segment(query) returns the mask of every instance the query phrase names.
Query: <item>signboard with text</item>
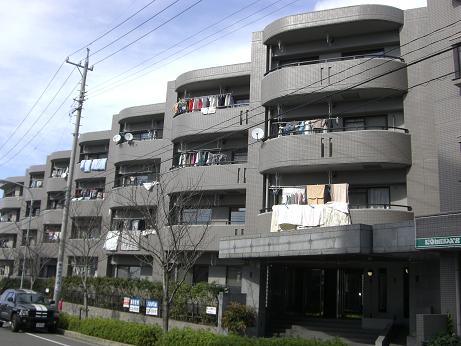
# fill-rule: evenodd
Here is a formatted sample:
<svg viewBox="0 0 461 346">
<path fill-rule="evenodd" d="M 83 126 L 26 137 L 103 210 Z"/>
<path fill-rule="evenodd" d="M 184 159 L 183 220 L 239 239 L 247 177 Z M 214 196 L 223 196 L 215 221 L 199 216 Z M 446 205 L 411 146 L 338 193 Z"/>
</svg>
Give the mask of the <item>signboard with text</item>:
<svg viewBox="0 0 461 346">
<path fill-rule="evenodd" d="M 206 309 L 206 314 L 212 315 L 216 315 L 217 311 L 217 308 L 213 306 L 207 306 Z"/>
<path fill-rule="evenodd" d="M 420 238 L 416 238 L 416 248 L 444 248 L 457 247 L 461 247 L 461 236 L 447 236 L 445 237 L 434 237 Z"/>
<path fill-rule="evenodd" d="M 130 302 L 129 309 L 130 312 L 139 313 L 140 311 L 140 299 L 138 298 L 130 298 Z"/>
<path fill-rule="evenodd" d="M 124 297 L 123 300 L 123 308 L 129 308 L 130 304 L 130 297 Z"/>
<path fill-rule="evenodd" d="M 157 316 L 159 315 L 158 312 L 159 311 L 158 306 L 159 305 L 157 300 L 147 300 L 146 303 L 146 315 Z"/>
</svg>

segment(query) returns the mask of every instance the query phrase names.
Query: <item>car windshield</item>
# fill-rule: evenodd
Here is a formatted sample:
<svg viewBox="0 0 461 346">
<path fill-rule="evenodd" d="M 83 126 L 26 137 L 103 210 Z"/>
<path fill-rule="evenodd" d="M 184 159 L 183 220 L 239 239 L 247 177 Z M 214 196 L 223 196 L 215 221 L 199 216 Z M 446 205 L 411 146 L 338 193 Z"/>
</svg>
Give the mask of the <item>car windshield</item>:
<svg viewBox="0 0 461 346">
<path fill-rule="evenodd" d="M 16 301 L 19 303 L 39 304 L 47 304 L 49 303 L 48 299 L 44 296 L 40 294 L 26 293 L 20 293 L 16 295 Z"/>
</svg>

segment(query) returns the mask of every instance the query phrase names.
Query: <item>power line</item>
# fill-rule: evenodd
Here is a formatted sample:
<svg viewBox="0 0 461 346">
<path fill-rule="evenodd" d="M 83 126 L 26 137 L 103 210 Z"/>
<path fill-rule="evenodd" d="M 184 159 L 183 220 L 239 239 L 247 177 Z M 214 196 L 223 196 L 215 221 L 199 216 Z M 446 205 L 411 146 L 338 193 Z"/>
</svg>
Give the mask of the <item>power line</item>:
<svg viewBox="0 0 461 346">
<path fill-rule="evenodd" d="M 273 6 L 282 0 L 278 0 L 261 9 L 259 9 L 247 16 L 221 29 L 217 32 L 207 35 L 187 48 L 190 48 L 198 43 L 205 43 L 190 51 L 163 65 L 158 68 L 134 78 L 126 83 L 130 83 L 162 67 L 164 67 L 176 61 L 185 57 L 202 48 L 227 36 L 259 21 L 283 9 L 301 0 L 294 0 L 275 10 L 255 20 L 228 32 L 210 41 L 206 41 L 210 38 L 235 25 L 255 15 L 260 13 L 268 8 Z M 92 97 L 96 97 L 125 83 L 121 82 L 140 73 L 178 54 L 185 52 L 181 50 L 171 54 L 166 57 L 147 66 L 131 75 L 124 78 L 115 83 L 110 83 L 114 85 L 103 88 L 97 87 L 102 90 L 96 90 L 96 95 L 92 95 Z M 171 47 L 162 52 L 169 51 Z M 90 95 L 94 91 L 90 90 Z"/>
<path fill-rule="evenodd" d="M 34 103 L 26 115 L 10 134 L 11 135 L 5 136 L 6 140 L 2 143 L 0 144 L 0 148 L 3 148 L 7 142 L 10 137 L 17 131 L 28 118 L 37 105 L 40 101 L 60 71 L 64 64 L 64 60 L 54 73 L 44 89 L 38 98 Z"/>
<path fill-rule="evenodd" d="M 71 56 L 85 49 L 106 36 L 110 33 L 124 24 L 132 18 L 157 1 L 158 0 L 152 0 L 144 6 L 131 15 L 121 22 L 115 26 L 111 28 L 93 40 L 82 47 L 68 55 Z"/>
<path fill-rule="evenodd" d="M 19 139 L 19 141 L 14 144 L 5 154 L 0 157 L 0 161 L 1 160 L 7 156 L 12 150 L 18 146 L 21 141 L 30 131 L 37 123 L 41 117 L 47 110 L 49 107 L 54 101 L 64 87 L 67 83 L 75 70 L 76 69 L 72 69 L 71 71 L 58 90 L 54 95 L 51 100 L 37 118 L 32 124 L 26 132 L 22 135 L 23 137 Z"/>
<path fill-rule="evenodd" d="M 116 79 L 135 69 L 140 66 L 141 66 L 150 61 L 154 58 L 168 51 L 193 38 L 211 28 L 219 24 L 238 13 L 250 7 L 256 3 L 263 0 L 255 0 L 249 4 L 230 14 L 209 25 L 185 38 L 171 46 L 148 58 L 144 60 L 136 65 L 113 77 L 95 86 L 94 89 L 98 89 L 99 86 L 107 83 L 112 80 Z"/>
<path fill-rule="evenodd" d="M 174 16 L 163 22 L 151 30 L 137 38 L 133 41 L 129 43 L 112 53 L 97 61 L 94 65 L 96 65 L 106 60 L 125 49 L 137 42 L 146 37 L 158 29 L 163 26 L 182 15 L 183 14 L 203 1 L 204 0 L 199 0 L 194 3 L 183 10 Z M 176 0 L 175 3 L 179 1 L 180 0 Z"/>
</svg>

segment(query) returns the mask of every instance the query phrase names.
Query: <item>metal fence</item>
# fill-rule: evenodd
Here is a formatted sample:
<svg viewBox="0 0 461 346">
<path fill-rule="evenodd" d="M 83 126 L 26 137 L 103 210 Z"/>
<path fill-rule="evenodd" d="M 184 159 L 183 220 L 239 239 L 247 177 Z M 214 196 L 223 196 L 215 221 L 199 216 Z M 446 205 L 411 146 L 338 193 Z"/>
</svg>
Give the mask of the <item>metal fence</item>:
<svg viewBox="0 0 461 346">
<path fill-rule="evenodd" d="M 170 318 L 181 321 L 218 326 L 218 311 L 219 309 L 217 299 L 214 303 L 206 304 L 190 301 L 178 304 L 173 303 L 170 307 Z M 113 294 L 97 294 L 92 292 L 88 294 L 88 306 L 102 308 L 124 312 L 129 312 L 129 308 L 123 306 L 124 297 L 130 297 L 129 295 Z M 67 302 L 77 304 L 83 304 L 84 298 L 84 292 L 75 290 L 71 291 L 64 290 L 62 294 L 64 301 Z M 157 300 L 159 303 L 159 315 L 156 317 L 162 317 L 161 299 L 154 297 L 146 297 L 136 296 L 136 298 L 140 299 L 139 314 L 144 315 L 146 314 L 146 300 Z M 207 314 L 207 307 L 211 307 L 209 306 L 216 307 L 216 314 Z"/>
</svg>

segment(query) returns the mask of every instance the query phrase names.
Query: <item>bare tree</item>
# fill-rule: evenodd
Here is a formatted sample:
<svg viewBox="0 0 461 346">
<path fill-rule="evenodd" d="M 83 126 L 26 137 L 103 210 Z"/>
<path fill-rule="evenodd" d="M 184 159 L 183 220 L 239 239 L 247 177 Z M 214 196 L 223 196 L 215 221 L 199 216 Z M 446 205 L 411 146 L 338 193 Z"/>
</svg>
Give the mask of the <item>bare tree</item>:
<svg viewBox="0 0 461 346">
<path fill-rule="evenodd" d="M 102 212 L 104 204 L 104 200 L 83 201 L 76 201 L 71 204 L 71 216 L 72 222 L 70 235 L 70 239 L 66 239 L 66 254 L 69 264 L 69 269 L 68 276 L 74 276 L 78 277 L 83 296 L 83 304 L 86 318 L 88 315 L 88 298 L 90 293 L 88 284 L 89 278 L 96 276 L 97 270 L 98 258 L 105 255 L 102 252 L 102 246 L 105 240 L 109 227 Z M 88 208 L 83 204 L 87 202 L 92 203 L 92 207 Z"/>
<path fill-rule="evenodd" d="M 202 255 L 208 241 L 207 233 L 211 215 L 203 215 L 209 206 L 209 202 L 199 187 L 197 182 L 183 182 L 181 187 L 173 177 L 174 172 L 169 172 L 167 177 L 164 173 L 160 182 L 156 181 L 129 189 L 125 188 L 117 197 L 125 208 L 126 214 L 116 218 L 117 222 L 113 222 L 114 230 L 120 234 L 122 244 L 128 249 L 133 244 L 133 250 L 138 250 L 135 256 L 145 263 L 153 267 L 153 279 L 155 280 L 155 267 L 159 270 L 162 282 L 162 310 L 163 328 L 166 332 L 169 327 L 169 319 L 170 307 L 178 290 L 184 282 L 198 259 Z M 130 224 L 130 219 L 136 222 Z"/>
<path fill-rule="evenodd" d="M 36 281 L 41 275 L 43 271 L 57 256 L 57 248 L 51 244 L 46 244 L 40 239 L 36 238 L 34 239 L 32 234 L 29 234 L 29 239 L 26 239 L 26 232 L 21 229 L 21 223 L 16 222 L 15 225 L 18 234 L 22 234 L 23 238 L 21 241 L 16 240 L 16 245 L 13 237 L 8 237 L 8 235 L 3 235 L 0 239 L 0 246 L 3 260 L 13 261 L 18 270 L 25 272 L 25 277 L 29 278 L 29 285 L 30 289 L 33 289 Z M 25 266 L 22 265 L 25 260 Z"/>
</svg>

